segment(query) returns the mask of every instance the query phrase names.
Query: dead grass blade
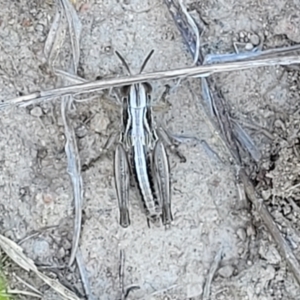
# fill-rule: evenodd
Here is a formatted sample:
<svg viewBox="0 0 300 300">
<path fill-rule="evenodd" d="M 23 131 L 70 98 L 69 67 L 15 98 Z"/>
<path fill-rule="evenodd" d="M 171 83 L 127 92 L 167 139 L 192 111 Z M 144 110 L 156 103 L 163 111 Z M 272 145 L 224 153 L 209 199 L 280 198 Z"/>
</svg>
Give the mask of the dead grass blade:
<svg viewBox="0 0 300 300">
<path fill-rule="evenodd" d="M 87 82 L 89 81 L 85 79 L 73 74 L 67 72 L 59 69 L 54 69 L 55 74 L 62 77 L 65 81 L 69 81 L 77 84 L 78 83 L 82 83 Z"/>
<path fill-rule="evenodd" d="M 66 31 L 66 21 L 60 3 L 58 3 L 57 8 L 57 10 L 52 24 L 45 43 L 44 50 L 45 57 L 47 58 L 48 62 L 52 67 L 58 55 L 63 43 L 65 39 Z"/>
<path fill-rule="evenodd" d="M 5 252 L 8 257 L 27 272 L 31 271 L 33 272 L 58 293 L 65 299 L 74 300 L 79 300 L 79 298 L 71 291 L 62 285 L 57 281 L 48 277 L 39 271 L 32 260 L 23 253 L 23 249 L 14 242 L 0 234 L 0 248 Z"/>
<path fill-rule="evenodd" d="M 71 266 L 75 259 L 80 237 L 82 216 L 83 188 L 81 173 L 80 161 L 76 141 L 75 133 L 68 117 L 67 111 L 71 106 L 73 101 L 73 97 L 69 95 L 62 96 L 61 108 L 61 112 L 64 125 L 66 139 L 65 150 L 67 156 L 68 166 L 68 173 L 71 179 L 73 190 L 75 211 L 74 226 L 74 231 L 69 266 Z M 57 12 L 46 42 L 44 51 L 50 65 L 54 66 L 54 57 L 50 54 L 55 50 L 57 53 L 61 48 L 61 46 L 65 39 L 65 34 L 62 39 L 57 33 L 67 26 L 69 31 L 72 54 L 72 73 L 76 73 L 79 61 L 80 51 L 80 44 L 81 24 L 73 5 L 67 0 L 57 0 Z M 62 83 L 66 81 L 66 74 L 71 76 L 73 80 L 76 76 L 63 71 L 58 71 L 63 77 Z M 61 22 L 67 18 L 67 22 Z M 55 47 L 58 43 L 59 47 Z"/>
<path fill-rule="evenodd" d="M 34 287 L 25 281 L 21 278 L 14 274 L 14 277 L 21 283 L 27 287 L 31 290 L 36 294 L 39 294 L 37 295 L 43 296 L 43 294 Z"/>
<path fill-rule="evenodd" d="M 82 282 L 85 292 L 85 294 L 88 300 L 94 300 L 96 299 L 92 293 L 91 290 L 90 284 L 83 259 L 82 254 L 80 248 L 78 248 L 76 255 L 76 260 L 80 274 Z"/>
<path fill-rule="evenodd" d="M 277 57 L 283 54 L 285 55 L 292 52 L 299 51 L 300 49 L 300 45 L 292 45 L 294 46 L 283 47 L 265 50 L 263 51 L 254 51 L 238 53 L 215 54 L 209 54 L 205 56 L 204 60 L 204 64 L 220 63 L 234 61 L 247 59 L 251 59 L 257 57 Z"/>
<path fill-rule="evenodd" d="M 131 84 L 156 80 L 168 79 L 168 80 L 185 77 L 207 77 L 214 74 L 224 72 L 229 72 L 248 69 L 250 68 L 265 67 L 277 65 L 281 65 L 300 64 L 300 55 L 287 55 L 283 57 L 257 58 L 235 62 L 228 62 L 212 65 L 204 65 L 171 70 L 140 74 L 126 77 L 111 78 L 79 84 L 62 87 L 45 91 L 36 92 L 31 94 L 11 99 L 6 102 L 0 104 L 0 109 L 2 109 L 12 105 L 19 106 L 25 106 L 29 103 L 33 105 L 35 101 L 47 100 L 66 95 L 75 93 L 80 94 L 118 87 Z"/>
<path fill-rule="evenodd" d="M 74 129 L 70 123 L 67 113 L 68 108 L 72 105 L 72 96 L 63 96 L 61 102 L 61 112 L 64 125 L 65 136 L 66 138 L 65 151 L 67 156 L 68 166 L 68 173 L 70 177 L 72 183 L 73 189 L 75 212 L 74 227 L 74 232 L 72 244 L 72 248 L 70 257 L 69 266 L 71 266 L 75 259 L 79 243 L 81 229 L 82 215 L 83 191 L 83 186 L 81 174 L 81 166 L 80 159 L 78 151 Z"/>
<path fill-rule="evenodd" d="M 77 72 L 80 54 L 80 37 L 82 26 L 75 9 L 73 5 L 68 1 L 70 0 L 60 0 L 62 5 L 64 9 L 65 14 L 67 18 L 70 37 L 72 49 L 73 67 L 73 71 Z"/>
<path fill-rule="evenodd" d="M 196 42 L 195 47 L 195 51 L 194 56 L 193 65 L 196 65 L 199 59 L 200 43 L 200 36 L 198 28 L 193 18 L 191 17 L 186 8 L 184 5 L 182 0 L 179 0 L 179 2 L 182 12 L 185 14 L 187 21 L 192 29 L 195 35 Z"/>
<path fill-rule="evenodd" d="M 262 156 L 259 150 L 256 146 L 252 139 L 241 126 L 236 120 L 230 119 L 232 120 L 233 128 L 235 135 L 235 136 L 241 145 L 244 150 L 245 148 L 255 162 L 259 162 Z"/>
<path fill-rule="evenodd" d="M 223 249 L 221 246 L 221 248 L 217 253 L 211 266 L 208 274 L 206 278 L 206 281 L 204 287 L 203 293 L 202 300 L 209 300 L 210 298 L 211 282 L 212 284 L 213 279 L 218 268 L 223 255 Z"/>
<path fill-rule="evenodd" d="M 43 298 L 43 295 L 27 291 L 19 290 L 13 289 L 15 290 L 7 289 L 6 293 L 7 296 L 12 295 L 22 295 L 29 296 L 37 298 Z M 1 296 L 1 292 L 0 294 Z"/>
</svg>

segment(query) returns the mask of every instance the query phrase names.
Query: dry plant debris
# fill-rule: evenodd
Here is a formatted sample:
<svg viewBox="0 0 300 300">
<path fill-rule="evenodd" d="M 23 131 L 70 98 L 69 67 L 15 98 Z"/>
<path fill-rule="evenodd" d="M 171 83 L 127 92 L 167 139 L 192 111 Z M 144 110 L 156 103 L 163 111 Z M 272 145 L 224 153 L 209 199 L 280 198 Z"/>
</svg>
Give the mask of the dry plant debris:
<svg viewBox="0 0 300 300">
<path fill-rule="evenodd" d="M 268 210 L 262 200 L 258 198 L 255 190 L 243 166 L 239 145 L 248 153 L 257 164 L 261 159 L 261 155 L 250 137 L 246 134 L 241 126 L 229 116 L 230 111 L 225 100 L 219 92 L 211 77 L 207 78 L 202 78 L 202 84 L 204 100 L 208 105 L 216 120 L 223 137 L 229 150 L 238 166 L 238 180 L 240 178 L 248 198 L 252 203 L 270 232 L 299 284 L 300 284 L 300 265 L 291 248 L 282 236 Z M 195 52 L 195 45 L 199 45 L 199 34 L 190 20 L 191 18 L 185 8 L 181 7 L 181 11 L 173 0 L 167 0 L 165 1 L 176 25 L 180 31 L 187 46 L 192 56 Z M 200 53 L 198 61 L 198 66 L 205 62 L 204 54 Z M 204 24 L 198 24 L 202 31 Z M 208 292 L 206 292 L 207 299 Z"/>
<path fill-rule="evenodd" d="M 24 255 L 22 248 L 14 242 L 0 234 L 0 246 L 7 256 L 19 266 L 28 272 L 32 271 L 33 272 L 48 285 L 61 295 L 64 299 L 75 300 L 80 299 L 72 292 L 55 280 L 50 278 L 39 271 L 34 263 L 31 259 Z"/>
<path fill-rule="evenodd" d="M 79 154 L 74 129 L 68 114 L 72 107 L 74 94 L 87 93 L 134 83 L 159 79 L 168 79 L 192 77 L 201 77 L 202 83 L 203 95 L 208 105 L 210 114 L 215 118 L 225 141 L 237 165 L 238 176 L 249 199 L 254 205 L 280 249 L 283 256 L 287 261 L 296 279 L 300 284 L 300 266 L 289 244 L 285 241 L 265 205 L 256 192 L 242 165 L 243 159 L 240 154 L 241 147 L 257 164 L 261 159 L 261 154 L 250 137 L 235 119 L 231 118 L 225 99 L 218 94 L 218 90 L 210 76 L 220 72 L 227 72 L 264 66 L 283 65 L 289 65 L 300 63 L 299 55 L 293 54 L 300 49 L 298 45 L 285 48 L 229 55 L 204 57 L 200 50 L 200 38 L 201 34 L 198 27 L 181 0 L 177 6 L 174 1 L 167 0 L 166 3 L 170 9 L 176 24 L 184 37 L 197 66 L 179 69 L 156 72 L 123 78 L 113 78 L 90 82 L 76 76 L 80 53 L 80 39 L 81 25 L 74 7 L 66 0 L 57 1 L 57 11 L 45 44 L 44 52 L 49 64 L 63 79 L 61 88 L 38 92 L 12 99 L 0 104 L 1 109 L 12 106 L 25 106 L 43 101 L 61 98 L 61 111 L 66 139 L 65 151 L 67 155 L 68 165 L 68 172 L 72 181 L 75 206 L 75 217 L 73 242 L 69 265 L 70 267 L 76 258 L 87 298 L 94 299 L 91 290 L 81 253 L 78 247 L 79 243 L 81 224 L 81 213 L 83 198 L 83 192 Z M 32 271 L 66 299 L 79 299 L 76 295 L 54 280 L 39 272 L 33 261 L 26 257 L 19 246 L 10 240 L 0 235 L 0 246 L 9 257 L 28 272 Z M 66 71 L 56 68 L 55 63 L 60 54 L 67 34 L 69 35 L 72 52 L 72 60 Z M 206 279 L 203 294 L 203 299 L 209 299 L 211 284 L 222 258 L 222 248 L 217 254 Z M 120 280 L 121 284 L 121 298 L 125 299 L 130 289 L 124 290 L 124 253 L 121 252 Z M 7 292 L 37 297 L 43 296 L 31 286 L 32 292 L 13 290 Z M 284 188 L 287 194 L 298 193 L 299 183 Z M 66 86 L 66 80 L 77 83 L 71 86 Z M 258 41 L 253 37 L 253 45 L 260 46 Z M 245 41 L 245 48 L 250 49 L 249 43 Z M 277 32 L 281 33 L 280 29 L 276 28 Z M 200 29 L 204 30 L 203 23 Z"/>
</svg>

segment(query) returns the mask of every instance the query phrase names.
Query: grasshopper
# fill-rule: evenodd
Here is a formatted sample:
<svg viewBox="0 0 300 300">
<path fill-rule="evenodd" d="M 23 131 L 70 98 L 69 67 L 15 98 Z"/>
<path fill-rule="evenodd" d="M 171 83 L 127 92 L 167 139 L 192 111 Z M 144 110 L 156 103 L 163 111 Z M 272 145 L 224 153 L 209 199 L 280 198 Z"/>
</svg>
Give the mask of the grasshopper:
<svg viewBox="0 0 300 300">
<path fill-rule="evenodd" d="M 173 219 L 171 211 L 171 195 L 170 190 L 169 163 L 165 148 L 158 136 L 154 123 L 152 115 L 151 96 L 152 88 L 149 83 L 136 83 L 122 88 L 122 127 L 119 141 L 116 147 L 114 165 L 114 175 L 120 214 L 120 225 L 125 228 L 130 225 L 130 221 L 128 205 L 129 203 L 130 175 L 134 175 L 140 193 L 144 211 L 147 218 L 148 226 L 150 226 L 150 222 L 157 224 L 161 218 L 164 225 L 169 225 Z M 125 66 L 129 74 L 132 74 L 124 58 L 116 51 L 116 54 Z M 140 72 L 142 72 L 154 51 L 152 50 L 146 58 L 142 65 Z"/>
</svg>

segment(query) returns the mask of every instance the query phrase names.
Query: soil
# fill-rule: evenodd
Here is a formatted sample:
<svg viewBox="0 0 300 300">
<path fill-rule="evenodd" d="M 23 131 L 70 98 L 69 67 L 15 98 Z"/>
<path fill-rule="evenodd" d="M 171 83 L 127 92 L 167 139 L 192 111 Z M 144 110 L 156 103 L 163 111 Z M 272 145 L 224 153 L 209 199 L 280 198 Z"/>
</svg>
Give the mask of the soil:
<svg viewBox="0 0 300 300">
<path fill-rule="evenodd" d="M 119 292 L 119 279 L 118 274 L 120 249 L 126 249 L 125 285 L 137 284 L 141 287 L 129 295 L 129 299 L 202 299 L 203 288 L 215 256 L 222 249 L 222 260 L 211 284 L 211 299 L 260 299 L 299 299 L 300 288 L 255 211 L 238 209 L 239 196 L 235 178 L 235 169 L 217 133 L 213 130 L 203 109 L 199 79 L 182 79 L 180 83 L 176 81 L 152 82 L 155 99 L 163 92 L 166 83 L 172 87 L 168 97 L 171 108 L 155 115 L 163 119 L 171 133 L 193 136 L 205 141 L 221 157 L 217 160 L 203 145 L 190 142 L 180 144 L 180 150 L 187 158 L 185 164 L 170 152 L 173 222 L 171 229 L 149 227 L 139 205 L 139 195 L 135 189 L 131 190 L 130 212 L 132 224 L 127 230 L 120 227 L 113 175 L 113 151 L 82 173 L 84 188 L 83 222 L 80 246 L 95 299 L 117 299 Z M 56 276 L 62 282 L 83 293 L 77 269 L 57 271 L 69 260 L 73 229 L 73 197 L 64 149 L 65 139 L 59 99 L 24 108 L 14 108 L 1 112 L 0 123 L 0 233 L 20 243 L 26 254 L 40 266 L 56 269 Z M 222 74 L 214 77 L 234 116 L 263 127 L 275 136 L 272 141 L 259 131 L 246 129 L 262 153 L 262 159 L 258 169 L 264 171 L 263 179 L 257 187 L 283 235 L 299 258 L 299 222 L 300 188 L 296 186 L 299 182 L 299 70 L 285 67 L 269 67 Z M 117 76 L 126 72 L 115 55 L 115 49 L 122 54 L 134 72 L 138 72 L 142 62 L 151 49 L 155 49 L 154 55 L 147 65 L 146 72 L 191 66 L 192 60 L 163 1 L 135 0 L 89 0 L 75 2 L 83 26 L 80 50 L 80 76 L 91 81 L 98 77 Z M 43 49 L 55 12 L 55 1 L 8 1 L 0 0 L 0 101 L 7 101 L 17 96 L 58 86 L 57 78 L 47 64 Z M 289 1 L 277 0 L 209 1 L 185 1 L 185 5 L 197 20 L 198 14 L 208 25 L 202 39 L 205 53 L 233 53 L 233 42 L 247 49 L 262 40 L 264 49 L 288 45 L 299 40 L 296 12 L 300 4 L 298 0 Z M 118 107 L 111 104 L 101 95 L 76 105 L 76 111 L 72 113 L 82 165 L 95 158 L 111 133 L 117 131 L 120 111 Z M 34 277 L 11 265 L 6 267 L 11 285 L 23 289 L 13 277 L 14 272 L 44 292 L 44 299 L 54 299 L 59 297 Z"/>
</svg>

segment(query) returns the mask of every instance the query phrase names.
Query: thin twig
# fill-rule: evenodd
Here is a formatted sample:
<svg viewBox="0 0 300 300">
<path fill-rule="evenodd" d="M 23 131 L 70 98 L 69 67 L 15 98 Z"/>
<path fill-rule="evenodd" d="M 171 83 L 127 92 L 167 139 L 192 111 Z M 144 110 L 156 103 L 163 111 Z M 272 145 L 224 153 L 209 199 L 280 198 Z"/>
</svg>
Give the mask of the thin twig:
<svg viewBox="0 0 300 300">
<path fill-rule="evenodd" d="M 94 300 L 96 299 L 92 293 L 90 284 L 85 266 L 80 248 L 79 247 L 76 253 L 76 260 L 80 274 L 86 297 L 89 300 Z"/>
<path fill-rule="evenodd" d="M 267 58 L 269 57 L 260 58 L 260 57 L 249 60 L 245 60 L 236 62 L 229 62 L 213 65 L 204 65 L 193 67 L 188 67 L 179 69 L 140 74 L 126 77 L 112 78 L 95 81 L 62 87 L 45 91 L 36 92 L 31 94 L 14 98 L 0 104 L 0 109 L 2 109 L 12 105 L 21 106 L 25 106 L 43 100 L 52 100 L 53 98 L 76 93 L 80 94 L 97 91 L 114 87 L 118 87 L 131 84 L 156 80 L 168 79 L 169 80 L 184 77 L 207 77 L 213 74 L 224 72 L 228 72 L 252 68 L 273 66 L 276 65 L 287 65 L 300 63 L 300 55 L 288 55 L 284 57 Z"/>
<path fill-rule="evenodd" d="M 15 289 L 11 290 L 13 289 L 7 289 L 6 294 L 7 292 L 6 296 L 13 295 L 21 295 L 33 297 L 39 298 L 43 298 L 43 295 L 27 291 L 19 290 Z M 0 300 L 2 295 L 0 292 Z"/>
<path fill-rule="evenodd" d="M 130 292 L 137 289 L 140 289 L 140 287 L 136 285 L 132 285 L 128 286 L 125 288 L 124 282 L 125 268 L 125 252 L 126 251 L 122 250 L 120 252 L 120 256 L 119 275 L 119 286 L 121 295 L 120 299 L 122 300 L 126 300 Z"/>
<path fill-rule="evenodd" d="M 223 255 L 223 249 L 221 246 L 221 248 L 217 253 L 211 266 L 208 274 L 206 278 L 206 281 L 204 287 L 202 300 L 209 300 L 210 298 L 211 282 L 212 284 L 213 279 L 218 268 Z"/>
<path fill-rule="evenodd" d="M 254 160 L 254 161 L 259 162 L 261 158 L 261 154 L 259 150 L 256 146 L 251 138 L 240 125 L 236 120 L 230 119 L 232 120 L 233 128 L 235 135 L 235 136 L 238 140 L 243 148 L 246 149 L 251 156 Z"/>
<path fill-rule="evenodd" d="M 38 290 L 34 287 L 25 281 L 21 278 L 14 274 L 14 277 L 20 282 L 24 285 L 28 287 L 30 289 L 35 293 L 41 295 L 39 296 L 43 296 L 43 294 Z"/>
</svg>

